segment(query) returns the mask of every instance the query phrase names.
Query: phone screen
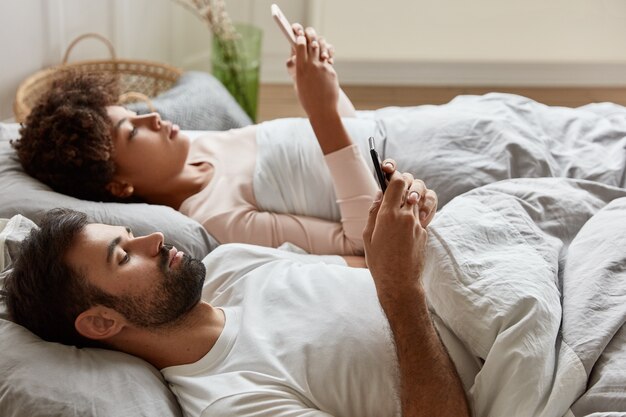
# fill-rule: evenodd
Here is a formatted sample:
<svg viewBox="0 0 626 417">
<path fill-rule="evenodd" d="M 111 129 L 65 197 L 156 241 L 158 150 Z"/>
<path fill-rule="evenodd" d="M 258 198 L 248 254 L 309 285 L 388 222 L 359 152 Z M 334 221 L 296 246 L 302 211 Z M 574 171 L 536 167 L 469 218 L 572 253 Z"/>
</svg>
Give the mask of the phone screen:
<svg viewBox="0 0 626 417">
<path fill-rule="evenodd" d="M 375 142 L 373 136 L 368 139 L 370 149 L 370 153 L 378 181 L 380 186 L 383 193 L 383 195 L 386 190 L 386 177 L 382 170 L 382 167 L 379 155 L 375 148 Z"/>
</svg>

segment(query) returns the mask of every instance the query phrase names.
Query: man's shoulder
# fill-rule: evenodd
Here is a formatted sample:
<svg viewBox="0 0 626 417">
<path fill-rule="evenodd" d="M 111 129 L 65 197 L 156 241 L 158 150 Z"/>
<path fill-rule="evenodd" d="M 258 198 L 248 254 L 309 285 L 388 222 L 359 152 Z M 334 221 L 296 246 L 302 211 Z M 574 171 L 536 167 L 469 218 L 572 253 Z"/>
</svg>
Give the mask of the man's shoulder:
<svg viewBox="0 0 626 417">
<path fill-rule="evenodd" d="M 282 245 L 280 249 L 259 246 L 239 243 L 221 245 L 203 259 L 203 263 L 206 268 L 206 277 L 204 289 L 204 294 L 216 294 L 236 283 L 243 282 L 245 278 L 253 276 L 257 277 L 270 276 L 275 277 L 291 275 L 295 273 L 299 274 L 313 270 L 317 272 L 327 268 L 340 268 L 344 271 L 346 263 L 340 256 L 330 255 L 311 255 L 292 245 Z"/>
<path fill-rule="evenodd" d="M 206 275 L 207 281 L 234 281 L 241 277 L 258 268 L 273 262 L 288 259 L 288 254 L 282 251 L 276 249 L 247 244 L 237 243 L 220 245 L 203 259 L 202 261 L 206 268 Z"/>
<path fill-rule="evenodd" d="M 341 265 L 345 265 L 345 261 L 340 256 L 332 255 L 313 255 L 294 245 L 289 243 L 285 243 L 278 248 L 273 248 L 241 243 L 230 243 L 219 246 L 205 257 L 203 261 L 207 267 L 212 264 L 231 263 L 244 267 L 248 263 L 257 264 L 261 262 L 280 261 L 284 260 L 299 263 L 316 264 L 320 263 Z"/>
<path fill-rule="evenodd" d="M 210 253 L 203 259 L 203 263 L 208 266 L 208 264 L 234 261 L 241 265 L 241 262 L 257 260 L 268 260 L 285 258 L 285 252 L 277 249 L 249 244 L 239 243 L 230 243 L 220 245 Z"/>
</svg>

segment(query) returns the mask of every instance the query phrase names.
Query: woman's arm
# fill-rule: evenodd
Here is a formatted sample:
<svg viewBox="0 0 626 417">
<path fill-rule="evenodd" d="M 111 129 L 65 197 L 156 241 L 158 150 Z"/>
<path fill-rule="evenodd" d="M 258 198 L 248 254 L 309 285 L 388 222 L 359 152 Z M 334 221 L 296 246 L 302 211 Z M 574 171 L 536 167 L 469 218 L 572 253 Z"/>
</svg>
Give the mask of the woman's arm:
<svg viewBox="0 0 626 417">
<path fill-rule="evenodd" d="M 328 60 L 321 57 L 321 47 L 316 34 L 311 27 L 305 31 L 299 30 L 297 34 L 296 53 L 296 83 L 299 100 L 308 116 L 320 146 L 324 155 L 328 154 L 351 145 L 352 141 L 343 125 L 337 106 L 340 95 L 340 91 L 336 72 Z"/>
<path fill-rule="evenodd" d="M 220 213 L 211 217 L 210 221 L 203 224 L 220 243 L 236 242 L 271 247 L 277 247 L 287 242 L 294 244 L 311 254 L 325 255 L 358 256 L 363 255 L 363 243 L 361 233 L 355 234 L 346 233 L 344 225 L 338 222 L 312 217 L 290 214 L 259 211 L 255 207 L 249 206 Z"/>
<path fill-rule="evenodd" d="M 356 117 L 356 110 L 353 104 L 343 89 L 340 87 L 338 100 L 337 105 L 337 111 L 341 117 Z M 295 64 L 296 60 L 294 55 L 288 59 L 286 63 L 287 69 L 289 73 L 292 77 L 294 82 L 294 87 L 297 91 L 296 77 L 295 72 Z"/>
<path fill-rule="evenodd" d="M 304 249 L 308 252 L 318 254 L 363 255 L 362 231 L 367 220 L 368 208 L 378 189 L 375 181 L 356 146 L 353 145 L 324 157 L 327 166 L 330 170 L 341 215 L 341 222 L 300 215 L 259 211 L 253 199 L 245 198 L 238 199 L 236 204 L 225 204 L 221 207 L 207 203 L 207 211 L 201 216 L 192 214 L 192 217 L 199 218 L 205 227 L 220 243 L 241 242 L 276 247 L 285 242 L 290 242 Z M 223 181 L 217 184 L 231 184 Z"/>
<path fill-rule="evenodd" d="M 340 89 L 340 94 L 337 106 L 338 111 L 341 117 L 356 117 L 356 110 L 353 104 L 347 95 L 341 87 Z"/>
<path fill-rule="evenodd" d="M 332 66 L 334 62 L 334 47 L 330 44 L 321 36 L 318 37 L 313 28 L 307 28 L 306 34 L 309 38 L 317 41 L 319 48 L 319 61 Z M 336 103 L 336 110 L 340 117 L 356 117 L 356 111 L 353 104 L 343 89 L 339 85 L 339 94 Z M 299 98 L 296 65 L 297 58 L 296 47 L 291 50 L 291 56 L 286 63 L 287 70 L 294 82 L 294 87 Z M 298 22 L 292 25 L 295 34 L 305 34 L 305 30 Z"/>
<path fill-rule="evenodd" d="M 345 92 L 340 85 L 339 90 L 339 96 L 337 104 L 337 108 L 338 112 L 341 117 L 356 117 L 356 111 L 353 104 Z M 334 46 L 327 42 L 325 38 L 320 36 L 317 41 L 320 43 L 320 57 L 322 61 L 326 60 L 329 64 L 334 65 Z"/>
<path fill-rule="evenodd" d="M 331 221 L 298 215 L 264 212 L 251 205 L 210 216 L 205 226 L 220 242 L 243 242 L 275 247 L 289 241 L 313 254 L 363 255 L 362 231 L 366 222 L 368 207 L 378 188 L 367 165 L 345 129 L 336 106 L 339 90 L 335 73 L 331 64 L 320 59 L 319 43 L 313 39 L 316 33 L 309 31 L 307 39 L 300 31 L 296 54 L 300 57 L 297 64 L 299 95 L 305 94 L 306 98 L 301 98 L 310 120 L 332 176 L 341 215 L 341 222 Z"/>
</svg>

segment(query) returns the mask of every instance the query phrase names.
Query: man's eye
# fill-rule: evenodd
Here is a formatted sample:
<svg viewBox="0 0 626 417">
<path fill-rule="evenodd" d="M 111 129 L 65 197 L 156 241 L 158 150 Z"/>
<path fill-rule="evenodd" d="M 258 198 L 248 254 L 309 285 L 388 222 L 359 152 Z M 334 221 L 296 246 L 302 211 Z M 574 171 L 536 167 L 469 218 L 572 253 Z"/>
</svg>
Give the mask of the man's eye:
<svg viewBox="0 0 626 417">
<path fill-rule="evenodd" d="M 119 264 L 120 265 L 126 264 L 130 259 L 130 256 L 127 252 L 124 257 L 122 259 Z"/>
<path fill-rule="evenodd" d="M 129 135 L 129 139 L 133 138 L 137 133 L 137 128 L 135 127 L 134 126 Z"/>
</svg>

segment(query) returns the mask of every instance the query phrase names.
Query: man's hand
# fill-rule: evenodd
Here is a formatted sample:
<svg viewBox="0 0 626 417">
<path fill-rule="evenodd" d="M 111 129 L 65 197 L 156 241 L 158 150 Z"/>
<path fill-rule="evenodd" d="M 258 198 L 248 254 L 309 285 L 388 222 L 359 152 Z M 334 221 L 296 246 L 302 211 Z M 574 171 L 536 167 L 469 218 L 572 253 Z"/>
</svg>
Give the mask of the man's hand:
<svg viewBox="0 0 626 417">
<path fill-rule="evenodd" d="M 437 197 L 434 191 L 427 189 L 423 181 L 414 179 L 412 175 L 407 173 L 403 174 L 395 171 L 395 160 L 384 160 L 383 170 L 392 176 L 383 199 L 378 198 L 371 207 L 367 224 L 363 233 L 367 264 L 371 271 L 377 285 L 390 285 L 400 287 L 417 285 L 423 268 L 423 256 L 427 235 L 426 228 L 434 216 L 437 206 Z"/>
<path fill-rule="evenodd" d="M 424 290 L 421 283 L 427 234 L 425 228 L 433 217 L 437 203 L 436 195 L 419 180 L 414 180 L 410 174 L 401 174 L 395 171 L 393 160 L 390 165 L 384 165 L 387 172 L 393 172 L 385 195 L 377 199 L 370 210 L 368 222 L 363 234 L 367 264 L 372 274 L 380 304 L 386 315 L 393 335 L 400 373 L 400 396 L 403 416 L 408 417 L 426 416 L 463 417 L 470 415 L 468 405 L 462 385 L 454 366 L 438 336 L 430 318 Z M 423 212 L 422 221 L 419 215 Z"/>
<path fill-rule="evenodd" d="M 413 186 L 414 191 L 417 191 L 417 194 L 409 193 L 409 203 L 418 205 L 419 211 L 419 220 L 422 227 L 426 228 L 434 218 L 438 205 L 438 199 L 437 195 L 433 190 L 427 189 L 423 181 L 418 179 Z M 387 159 L 383 161 L 382 166 L 383 171 L 388 174 L 388 176 L 392 175 L 396 169 L 396 162 L 392 159 Z"/>
<path fill-rule="evenodd" d="M 371 207 L 367 224 L 363 233 L 367 265 L 372 273 L 377 287 L 388 288 L 405 288 L 419 285 L 419 280 L 423 267 L 423 255 L 426 242 L 427 233 L 420 223 L 419 218 L 419 202 L 427 192 L 423 182 L 418 180 L 414 180 L 411 174 L 403 174 L 394 170 L 386 191 L 382 199 L 377 199 Z"/>
</svg>

